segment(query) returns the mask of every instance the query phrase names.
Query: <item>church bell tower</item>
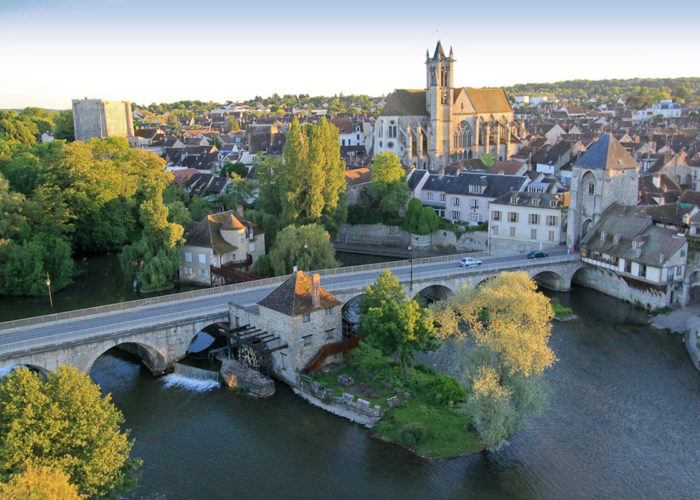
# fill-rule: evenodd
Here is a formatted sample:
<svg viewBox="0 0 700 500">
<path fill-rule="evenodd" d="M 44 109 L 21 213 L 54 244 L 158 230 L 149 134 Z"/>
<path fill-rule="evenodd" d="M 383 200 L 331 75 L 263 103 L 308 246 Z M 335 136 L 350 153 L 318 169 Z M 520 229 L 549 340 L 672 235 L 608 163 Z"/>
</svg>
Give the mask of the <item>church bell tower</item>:
<svg viewBox="0 0 700 500">
<path fill-rule="evenodd" d="M 430 133 L 428 143 L 428 151 L 431 161 L 431 169 L 435 170 L 447 166 L 449 162 L 451 127 L 451 108 L 453 101 L 453 65 L 454 61 L 452 47 L 448 56 L 445 55 L 441 44 L 438 40 L 433 57 L 426 51 L 426 74 L 427 78 L 426 95 L 426 107 L 430 117 Z"/>
</svg>

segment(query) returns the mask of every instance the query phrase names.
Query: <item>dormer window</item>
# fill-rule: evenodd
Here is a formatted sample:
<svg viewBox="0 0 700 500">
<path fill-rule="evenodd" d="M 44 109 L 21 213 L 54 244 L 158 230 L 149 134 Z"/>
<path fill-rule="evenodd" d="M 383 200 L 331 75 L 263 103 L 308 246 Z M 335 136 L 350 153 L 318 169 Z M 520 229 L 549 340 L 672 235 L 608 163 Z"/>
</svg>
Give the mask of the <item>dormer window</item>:
<svg viewBox="0 0 700 500">
<path fill-rule="evenodd" d="M 510 203 L 515 205 L 518 204 L 519 199 L 520 198 L 516 196 L 512 196 L 510 199 Z"/>
<path fill-rule="evenodd" d="M 621 233 L 615 233 L 613 239 L 613 241 L 614 245 L 618 245 L 620 243 L 621 239 Z"/>
<path fill-rule="evenodd" d="M 470 194 L 483 194 L 486 186 L 482 185 L 470 184 L 468 189 Z"/>
<path fill-rule="evenodd" d="M 532 199 L 532 206 L 534 206 L 536 207 L 540 205 L 540 199 L 536 198 L 534 199 Z"/>
<path fill-rule="evenodd" d="M 607 238 L 608 234 L 608 232 L 609 231 L 605 230 L 601 232 L 600 236 L 600 240 L 603 242 L 605 242 Z"/>
<path fill-rule="evenodd" d="M 552 199 L 551 201 L 550 199 L 550 207 L 555 208 L 557 207 L 557 201 L 556 199 Z"/>
</svg>

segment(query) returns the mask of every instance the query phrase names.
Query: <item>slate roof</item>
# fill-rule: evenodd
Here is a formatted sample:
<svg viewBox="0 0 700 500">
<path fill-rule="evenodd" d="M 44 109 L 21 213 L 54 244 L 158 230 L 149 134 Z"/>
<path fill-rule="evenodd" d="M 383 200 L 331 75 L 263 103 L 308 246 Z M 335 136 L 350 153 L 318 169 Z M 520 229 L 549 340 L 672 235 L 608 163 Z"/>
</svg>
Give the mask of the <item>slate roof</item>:
<svg viewBox="0 0 700 500">
<path fill-rule="evenodd" d="M 611 134 L 603 134 L 598 141 L 592 144 L 584 154 L 579 159 L 574 166 L 587 168 L 606 169 L 624 169 L 637 167 L 637 162 Z"/>
<path fill-rule="evenodd" d="M 527 176 L 519 176 L 465 172 L 455 176 L 447 175 L 431 174 L 423 188 L 424 190 L 435 191 L 441 191 L 447 194 L 477 196 L 492 198 L 497 198 L 510 191 L 514 191 L 520 190 L 527 180 Z M 483 194 L 469 193 L 469 185 L 481 185 L 486 186 Z"/>
<path fill-rule="evenodd" d="M 550 209 L 567 208 L 569 205 L 569 193 L 538 193 L 511 191 L 492 201 L 490 204 L 521 206 L 530 206 L 538 208 Z M 539 200 L 539 205 L 533 205 L 533 200 Z M 554 207 L 550 206 L 553 200 L 557 203 Z M 514 196 L 516 201 L 513 203 Z"/>
<path fill-rule="evenodd" d="M 311 313 L 315 310 L 328 308 L 337 306 L 343 304 L 321 287 L 320 290 L 320 307 L 314 308 L 312 302 L 312 282 L 311 277 L 302 271 L 298 271 L 258 303 L 260 305 L 289 316 L 294 316 Z"/>
<path fill-rule="evenodd" d="M 686 238 L 676 236 L 676 230 L 655 226 L 651 216 L 646 213 L 647 207 L 633 207 L 615 203 L 604 211 L 596 225 L 586 234 L 582 241 L 582 247 L 592 252 L 598 252 L 653 266 L 659 267 L 686 244 Z M 620 234 L 620 241 L 615 245 L 614 238 L 616 234 Z M 633 243 L 635 239 L 642 243 L 635 249 Z M 605 238 L 600 235 L 607 230 Z M 660 262 L 662 256 L 664 261 Z"/>
<path fill-rule="evenodd" d="M 427 170 L 421 169 L 416 169 L 411 172 L 408 177 L 407 182 L 408 186 L 411 191 L 415 190 L 415 189 L 419 183 L 423 178 L 427 172 Z"/>
<path fill-rule="evenodd" d="M 424 116 L 429 114 L 426 108 L 426 90 L 397 89 L 392 94 L 387 97 L 386 103 L 380 114 L 383 116 Z"/>
</svg>

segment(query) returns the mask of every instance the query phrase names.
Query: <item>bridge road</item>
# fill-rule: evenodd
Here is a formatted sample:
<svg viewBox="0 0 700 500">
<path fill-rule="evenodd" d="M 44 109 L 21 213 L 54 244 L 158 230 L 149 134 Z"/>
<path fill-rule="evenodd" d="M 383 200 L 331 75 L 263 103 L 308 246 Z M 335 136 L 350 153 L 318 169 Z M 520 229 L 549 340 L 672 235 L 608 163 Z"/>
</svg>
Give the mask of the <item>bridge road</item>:
<svg viewBox="0 0 700 500">
<path fill-rule="evenodd" d="M 118 311 L 0 331 L 0 355 L 20 349 L 37 347 L 89 337 L 91 333 L 100 336 L 127 330 L 134 327 L 161 324 L 193 312 L 215 315 L 227 311 L 229 302 L 234 301 L 240 304 L 255 304 L 279 285 L 275 284 L 264 287 L 241 290 Z M 332 292 L 334 288 L 341 287 L 345 289 L 364 286 L 375 279 L 383 269 L 322 276 L 322 286 Z M 428 275 L 441 276 L 480 271 L 479 267 L 469 268 L 460 268 L 457 259 L 453 261 L 413 265 L 414 280 Z M 526 259 L 524 254 L 482 258 L 484 265 L 522 261 Z M 411 268 L 407 263 L 397 267 L 388 268 L 404 283 L 410 279 Z M 566 249 L 549 253 L 552 257 L 566 254 Z"/>
</svg>

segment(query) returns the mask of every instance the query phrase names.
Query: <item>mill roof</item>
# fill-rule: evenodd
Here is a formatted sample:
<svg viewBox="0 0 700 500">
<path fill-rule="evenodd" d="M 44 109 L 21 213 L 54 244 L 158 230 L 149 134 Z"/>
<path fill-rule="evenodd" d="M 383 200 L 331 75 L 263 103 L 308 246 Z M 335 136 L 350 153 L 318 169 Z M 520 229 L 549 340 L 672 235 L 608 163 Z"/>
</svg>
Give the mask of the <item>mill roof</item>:
<svg viewBox="0 0 700 500">
<path fill-rule="evenodd" d="M 320 307 L 314 308 L 312 301 L 312 278 L 301 270 L 293 274 L 284 282 L 258 303 L 259 305 L 276 311 L 289 316 L 294 316 L 311 313 L 315 310 L 328 308 L 340 305 L 342 304 L 337 299 L 321 287 L 319 291 L 320 295 Z"/>
<path fill-rule="evenodd" d="M 604 134 L 595 142 L 588 149 L 574 165 L 578 167 L 601 169 L 618 169 L 637 168 L 637 163 L 634 159 L 616 139 L 610 134 Z"/>
</svg>

